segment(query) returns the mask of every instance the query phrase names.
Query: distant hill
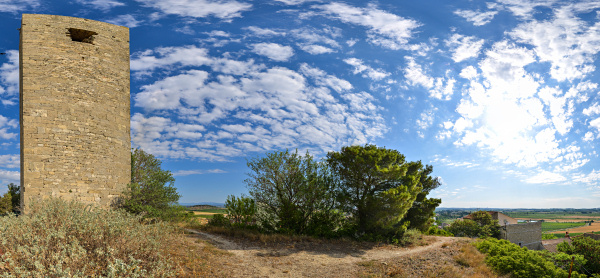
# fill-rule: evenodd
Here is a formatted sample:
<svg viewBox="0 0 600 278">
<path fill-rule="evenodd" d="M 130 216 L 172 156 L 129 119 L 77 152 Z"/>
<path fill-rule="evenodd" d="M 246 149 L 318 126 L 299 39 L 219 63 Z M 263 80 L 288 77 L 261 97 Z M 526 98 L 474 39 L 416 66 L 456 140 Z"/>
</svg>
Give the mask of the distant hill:
<svg viewBox="0 0 600 278">
<path fill-rule="evenodd" d="M 224 203 L 210 202 L 195 202 L 193 203 L 179 203 L 180 205 L 188 207 L 192 206 L 201 205 L 205 205 L 217 207 L 222 208 L 226 207 Z"/>
</svg>

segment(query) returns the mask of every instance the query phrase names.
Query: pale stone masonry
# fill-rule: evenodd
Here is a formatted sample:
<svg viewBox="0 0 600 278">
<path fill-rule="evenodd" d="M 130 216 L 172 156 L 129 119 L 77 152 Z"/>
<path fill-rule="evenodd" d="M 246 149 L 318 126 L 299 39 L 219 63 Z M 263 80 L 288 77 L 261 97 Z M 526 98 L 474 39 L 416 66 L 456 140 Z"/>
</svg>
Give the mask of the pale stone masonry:
<svg viewBox="0 0 600 278">
<path fill-rule="evenodd" d="M 96 204 L 102 207 L 109 207 L 125 188 L 130 179 L 130 87 L 129 54 L 129 28 L 86 19 L 53 15 L 23 14 L 22 19 L 20 47 L 20 97 L 21 153 L 21 205 L 26 213 L 31 201 L 54 197 Z"/>
</svg>

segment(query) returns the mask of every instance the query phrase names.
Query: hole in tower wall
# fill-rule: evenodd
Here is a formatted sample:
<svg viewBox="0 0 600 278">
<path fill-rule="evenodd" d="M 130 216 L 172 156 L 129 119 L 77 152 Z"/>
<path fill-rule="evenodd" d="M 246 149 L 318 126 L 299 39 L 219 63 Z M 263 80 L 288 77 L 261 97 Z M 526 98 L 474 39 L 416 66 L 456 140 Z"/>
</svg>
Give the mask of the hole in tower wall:
<svg viewBox="0 0 600 278">
<path fill-rule="evenodd" d="M 98 34 L 97 32 L 86 30 L 74 28 L 69 28 L 68 31 L 69 31 L 69 35 L 73 41 L 88 43 L 93 44 L 94 36 Z"/>
</svg>

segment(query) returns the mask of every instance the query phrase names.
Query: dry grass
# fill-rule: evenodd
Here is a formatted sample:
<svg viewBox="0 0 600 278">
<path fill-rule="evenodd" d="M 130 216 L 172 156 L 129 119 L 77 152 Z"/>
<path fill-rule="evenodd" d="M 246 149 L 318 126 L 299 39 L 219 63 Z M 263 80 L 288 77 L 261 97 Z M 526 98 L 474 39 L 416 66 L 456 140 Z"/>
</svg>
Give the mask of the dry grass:
<svg viewBox="0 0 600 278">
<path fill-rule="evenodd" d="M 198 277 L 228 277 L 228 273 L 225 266 L 231 263 L 232 254 L 226 251 L 221 250 L 206 242 L 192 235 L 186 234 L 181 234 L 169 242 L 164 245 L 165 251 L 172 260 L 177 272 L 177 277 L 187 278 Z"/>
<path fill-rule="evenodd" d="M 417 277 L 438 278 L 436 277 L 460 278 L 464 277 L 479 278 L 498 277 L 485 263 L 485 255 L 476 250 L 471 244 L 469 240 L 464 240 L 457 242 L 444 244 L 437 250 L 405 257 L 392 259 L 384 261 L 371 261 L 358 263 L 363 269 L 360 273 L 360 277 Z"/>
</svg>

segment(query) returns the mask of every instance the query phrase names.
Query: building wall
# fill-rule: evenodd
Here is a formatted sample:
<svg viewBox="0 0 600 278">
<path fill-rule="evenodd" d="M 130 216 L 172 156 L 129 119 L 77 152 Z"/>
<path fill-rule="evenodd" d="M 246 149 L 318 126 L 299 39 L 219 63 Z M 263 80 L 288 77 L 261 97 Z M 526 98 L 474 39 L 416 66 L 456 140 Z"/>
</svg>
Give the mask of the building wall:
<svg viewBox="0 0 600 278">
<path fill-rule="evenodd" d="M 526 223 L 507 225 L 503 225 L 501 229 L 501 238 L 522 246 L 522 247 L 526 247 L 531 250 L 542 250 L 542 235 L 541 222 L 532 222 L 530 223 Z"/>
<path fill-rule="evenodd" d="M 25 212 L 32 201 L 51 197 L 56 197 L 96 204 L 106 208 L 123 190 L 130 179 L 130 115 L 129 30 L 125 27 L 85 19 L 52 15 L 22 14 L 20 50 L 21 183 L 21 204 Z"/>
<path fill-rule="evenodd" d="M 514 218 L 508 216 L 502 213 L 498 212 L 495 214 L 497 215 L 496 217 L 500 225 L 505 225 L 505 219 L 508 224 L 518 224 L 518 220 Z"/>
</svg>

